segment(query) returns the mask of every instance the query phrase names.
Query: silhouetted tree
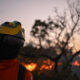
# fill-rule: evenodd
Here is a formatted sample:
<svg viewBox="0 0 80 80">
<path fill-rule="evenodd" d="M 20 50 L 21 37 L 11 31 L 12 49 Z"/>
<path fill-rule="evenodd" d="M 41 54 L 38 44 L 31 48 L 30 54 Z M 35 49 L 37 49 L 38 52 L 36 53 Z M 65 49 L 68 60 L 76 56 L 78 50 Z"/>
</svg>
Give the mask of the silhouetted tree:
<svg viewBox="0 0 80 80">
<path fill-rule="evenodd" d="M 48 38 L 49 35 L 48 30 L 50 29 L 48 25 L 45 21 L 37 20 L 36 20 L 33 26 L 31 31 L 31 35 L 39 40 L 39 46 L 40 48 L 43 47 L 42 44 L 43 41 L 47 42 L 49 45 L 50 41 Z"/>
<path fill-rule="evenodd" d="M 57 73 L 57 66 L 58 66 L 57 64 L 59 60 L 62 56 L 64 56 L 66 60 L 66 63 L 72 60 L 68 60 L 68 55 L 72 55 L 73 57 L 73 51 L 75 47 L 74 43 L 73 45 L 74 40 L 76 37 L 75 35 L 79 32 L 79 28 L 80 14 L 80 2 L 79 0 L 75 1 L 68 0 L 69 12 L 68 10 L 66 11 L 61 15 L 57 10 L 58 9 L 55 9 L 55 13 L 56 13 L 55 17 L 51 18 L 49 18 L 47 23 L 43 21 L 39 20 L 36 20 L 32 28 L 31 32 L 33 37 L 37 38 L 38 40 L 39 38 L 39 43 L 41 48 L 42 46 L 42 40 L 46 40 L 46 36 L 48 35 L 48 37 L 53 37 L 51 42 L 54 42 L 54 44 L 53 48 L 55 49 L 57 56 L 54 58 L 51 57 L 51 60 L 55 61 L 55 70 Z M 44 55 L 42 53 L 41 57 L 42 55 L 45 57 L 50 57 L 50 56 L 46 54 L 47 55 Z M 53 34 L 53 36 L 50 36 L 50 34 Z M 72 45 L 72 46 L 70 45 L 71 43 Z"/>
</svg>

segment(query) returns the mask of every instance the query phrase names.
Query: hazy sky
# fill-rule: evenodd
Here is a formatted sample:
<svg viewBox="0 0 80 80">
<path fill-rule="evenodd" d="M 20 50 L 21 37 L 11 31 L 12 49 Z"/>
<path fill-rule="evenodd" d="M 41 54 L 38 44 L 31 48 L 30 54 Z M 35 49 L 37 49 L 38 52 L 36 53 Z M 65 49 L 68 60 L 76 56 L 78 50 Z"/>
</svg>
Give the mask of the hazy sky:
<svg viewBox="0 0 80 80">
<path fill-rule="evenodd" d="M 49 17 L 48 16 L 53 14 L 53 8 L 56 7 L 60 8 L 61 9 L 65 8 L 67 4 L 66 5 L 66 0 L 0 0 L 0 24 L 6 21 L 12 21 L 16 20 L 21 22 L 26 31 L 26 38 L 28 38 L 29 33 L 33 24 L 36 19 L 40 19 L 45 20 Z"/>
</svg>

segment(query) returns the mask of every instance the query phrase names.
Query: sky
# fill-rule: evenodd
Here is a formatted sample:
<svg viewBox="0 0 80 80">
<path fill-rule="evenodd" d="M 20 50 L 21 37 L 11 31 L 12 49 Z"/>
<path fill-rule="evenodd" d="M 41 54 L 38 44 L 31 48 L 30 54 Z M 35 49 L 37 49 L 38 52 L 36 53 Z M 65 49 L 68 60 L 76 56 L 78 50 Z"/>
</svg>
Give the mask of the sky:
<svg viewBox="0 0 80 80">
<path fill-rule="evenodd" d="M 53 8 L 56 7 L 57 7 L 62 10 L 63 9 L 67 6 L 67 4 L 66 0 L 0 0 L 0 24 L 1 24 L 6 21 L 11 21 L 9 22 L 14 21 L 16 20 L 21 22 L 24 29 L 25 29 L 26 39 L 27 40 L 29 40 L 30 31 L 32 27 L 32 26 L 34 23 L 36 19 L 47 20 L 48 16 L 54 15 L 53 14 Z"/>
</svg>

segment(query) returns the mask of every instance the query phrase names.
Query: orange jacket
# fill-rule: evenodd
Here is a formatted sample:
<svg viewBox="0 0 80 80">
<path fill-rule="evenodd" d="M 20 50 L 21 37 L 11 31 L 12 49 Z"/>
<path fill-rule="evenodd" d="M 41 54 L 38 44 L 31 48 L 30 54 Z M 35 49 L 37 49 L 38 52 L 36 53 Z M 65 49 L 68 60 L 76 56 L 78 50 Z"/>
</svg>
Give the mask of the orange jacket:
<svg viewBox="0 0 80 80">
<path fill-rule="evenodd" d="M 18 80 L 18 76 L 19 66 L 19 62 L 15 59 L 11 59 L 13 60 L 6 60 L 0 61 L 0 80 Z M 25 80 L 33 80 L 33 76 L 32 76 L 31 72 L 27 71 L 26 70 L 25 76 Z"/>
</svg>

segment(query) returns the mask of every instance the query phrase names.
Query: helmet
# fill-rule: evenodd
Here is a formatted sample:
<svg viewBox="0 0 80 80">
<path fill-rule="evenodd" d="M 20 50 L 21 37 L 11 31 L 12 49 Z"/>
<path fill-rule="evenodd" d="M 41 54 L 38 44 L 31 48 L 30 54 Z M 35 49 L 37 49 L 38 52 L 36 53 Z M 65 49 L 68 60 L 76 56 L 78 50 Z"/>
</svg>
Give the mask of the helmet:
<svg viewBox="0 0 80 80">
<path fill-rule="evenodd" d="M 21 23 L 17 21 L 12 21 L 14 22 L 7 22 L 3 23 L 0 27 L 0 34 L 5 34 L 14 36 L 22 39 L 25 40 L 24 33 L 24 29 L 22 29 L 21 24 Z"/>
<path fill-rule="evenodd" d="M 0 27 L 0 38 L 2 39 L 3 36 L 3 41 L 8 43 L 9 45 L 9 43 L 12 44 L 12 45 L 16 43 L 17 44 L 24 43 L 25 39 L 25 35 L 24 30 L 21 26 L 21 23 L 17 21 L 12 21 L 14 22 L 7 22 L 3 23 Z M 10 43 L 10 42 L 11 42 L 12 43 Z"/>
</svg>

